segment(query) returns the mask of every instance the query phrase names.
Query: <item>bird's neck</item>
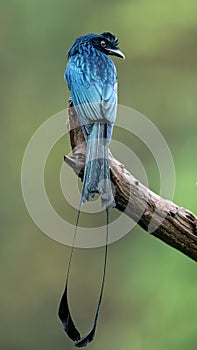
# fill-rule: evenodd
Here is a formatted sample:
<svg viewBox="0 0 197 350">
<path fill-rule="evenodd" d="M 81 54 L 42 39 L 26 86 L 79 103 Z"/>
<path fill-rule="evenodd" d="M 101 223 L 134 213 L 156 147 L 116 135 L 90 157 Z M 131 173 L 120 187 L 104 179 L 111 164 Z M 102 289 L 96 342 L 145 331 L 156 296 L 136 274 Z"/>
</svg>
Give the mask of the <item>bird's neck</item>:
<svg viewBox="0 0 197 350">
<path fill-rule="evenodd" d="M 91 75 L 92 78 L 98 80 L 99 77 L 104 84 L 107 81 L 112 82 L 116 81 L 116 70 L 115 66 L 113 62 L 107 55 L 96 49 L 92 46 L 91 45 L 87 46 L 81 45 L 79 49 L 78 53 L 72 57 L 72 60 L 77 67 L 81 73 L 84 73 L 88 75 Z"/>
</svg>

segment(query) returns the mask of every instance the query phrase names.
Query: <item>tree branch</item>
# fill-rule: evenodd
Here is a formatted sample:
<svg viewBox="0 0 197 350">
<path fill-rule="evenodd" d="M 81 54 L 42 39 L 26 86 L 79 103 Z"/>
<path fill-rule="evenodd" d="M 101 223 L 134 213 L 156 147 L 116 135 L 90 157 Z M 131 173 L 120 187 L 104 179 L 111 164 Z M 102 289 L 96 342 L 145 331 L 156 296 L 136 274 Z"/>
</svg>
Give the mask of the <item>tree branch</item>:
<svg viewBox="0 0 197 350">
<path fill-rule="evenodd" d="M 116 207 L 119 211 L 123 212 L 141 226 L 145 230 L 169 245 L 180 251 L 197 262 L 197 217 L 188 210 L 178 206 L 172 202 L 162 198 L 147 188 L 142 184 L 133 176 L 129 173 L 121 163 L 115 159 L 109 150 L 111 179 L 114 186 L 114 192 Z M 76 174 L 83 180 L 83 170 L 85 162 L 86 152 L 86 145 L 80 125 L 79 120 L 74 108 L 71 100 L 69 100 L 68 111 L 68 120 L 67 125 L 70 135 L 70 139 L 72 150 L 72 157 L 65 156 L 64 159 L 67 164 L 72 167 Z"/>
</svg>

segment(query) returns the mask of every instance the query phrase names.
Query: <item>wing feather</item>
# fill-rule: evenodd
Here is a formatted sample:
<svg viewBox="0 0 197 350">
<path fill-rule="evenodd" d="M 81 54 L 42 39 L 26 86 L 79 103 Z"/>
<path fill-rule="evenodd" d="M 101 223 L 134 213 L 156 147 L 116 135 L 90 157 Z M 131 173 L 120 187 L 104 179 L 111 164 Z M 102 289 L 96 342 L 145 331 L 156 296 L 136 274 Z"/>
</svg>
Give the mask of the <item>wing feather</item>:
<svg viewBox="0 0 197 350">
<path fill-rule="evenodd" d="M 112 70 L 107 81 L 102 81 L 101 76 L 89 76 L 89 74 L 85 74 L 81 67 L 79 68 L 77 64 L 71 60 L 68 63 L 65 75 L 65 79 L 67 80 L 69 89 L 71 93 L 71 97 L 75 106 L 80 119 L 81 125 L 88 124 L 94 122 L 103 121 L 112 124 L 114 123 L 116 118 L 117 102 L 117 79 L 115 66 L 111 64 Z M 110 63 L 114 63 L 110 59 Z"/>
</svg>

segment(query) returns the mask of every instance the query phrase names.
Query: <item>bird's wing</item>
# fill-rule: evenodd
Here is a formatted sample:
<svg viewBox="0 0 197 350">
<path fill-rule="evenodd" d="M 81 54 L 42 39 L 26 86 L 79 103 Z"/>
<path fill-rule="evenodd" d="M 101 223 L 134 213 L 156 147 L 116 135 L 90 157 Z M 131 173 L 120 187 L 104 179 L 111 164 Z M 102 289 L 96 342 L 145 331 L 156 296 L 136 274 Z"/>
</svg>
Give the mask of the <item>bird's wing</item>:
<svg viewBox="0 0 197 350">
<path fill-rule="evenodd" d="M 68 85 L 75 108 L 76 107 L 80 120 L 82 124 L 86 124 L 94 122 L 101 120 L 107 123 L 113 124 L 116 118 L 117 100 L 117 83 L 116 70 L 114 64 L 110 68 L 110 74 L 105 73 L 105 78 L 100 74 L 85 73 L 81 69 L 77 68 L 77 65 L 70 61 L 67 66 L 65 78 L 68 82 Z"/>
</svg>

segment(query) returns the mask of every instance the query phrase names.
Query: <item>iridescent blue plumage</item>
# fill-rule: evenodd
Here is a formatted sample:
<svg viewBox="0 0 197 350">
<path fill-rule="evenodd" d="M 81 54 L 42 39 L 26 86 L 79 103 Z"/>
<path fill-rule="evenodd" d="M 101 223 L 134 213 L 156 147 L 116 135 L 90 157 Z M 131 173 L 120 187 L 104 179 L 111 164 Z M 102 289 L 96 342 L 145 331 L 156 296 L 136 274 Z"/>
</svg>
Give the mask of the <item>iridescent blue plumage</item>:
<svg viewBox="0 0 197 350">
<path fill-rule="evenodd" d="M 113 53 L 120 52 L 117 47 L 117 39 L 109 33 L 104 33 L 100 35 L 94 34 L 88 34 L 77 39 L 71 48 L 68 53 L 69 61 L 67 65 L 65 76 L 71 95 L 72 100 L 79 117 L 87 144 L 87 154 L 85 172 L 82 193 L 82 203 L 89 199 L 89 195 L 93 197 L 97 191 L 100 195 L 103 206 L 108 207 L 114 205 L 114 201 L 110 182 L 110 178 L 108 158 L 108 145 L 112 136 L 113 125 L 116 119 L 117 99 L 117 74 L 115 66 L 113 62 L 106 54 L 110 54 L 110 50 L 114 50 Z M 102 48 L 102 44 L 107 46 Z"/>
<path fill-rule="evenodd" d="M 110 173 L 108 155 L 108 148 L 112 135 L 113 127 L 116 118 L 117 104 L 117 74 L 115 66 L 113 62 L 107 55 L 112 55 L 124 58 L 124 56 L 118 48 L 118 41 L 116 37 L 107 31 L 99 35 L 97 34 L 90 34 L 79 37 L 74 43 L 68 52 L 68 56 L 69 60 L 64 77 L 68 84 L 73 104 L 78 115 L 83 132 L 87 145 L 87 152 L 80 206 L 91 197 L 99 193 L 103 205 L 106 209 L 107 217 L 107 227 L 105 257 L 103 276 L 99 300 L 95 317 L 92 328 L 86 336 L 81 338 L 79 333 L 75 326 L 70 313 L 67 294 L 69 274 L 73 248 L 72 248 L 70 257 L 65 289 L 64 293 L 61 300 L 59 310 L 59 316 L 63 324 L 66 333 L 75 342 L 75 346 L 80 347 L 84 347 L 94 339 L 95 331 L 103 293 L 106 267 L 108 236 L 108 208 L 115 205 L 110 179 Z M 79 210 L 76 227 L 77 227 L 79 218 Z"/>
</svg>

